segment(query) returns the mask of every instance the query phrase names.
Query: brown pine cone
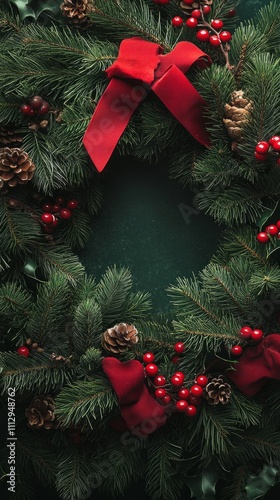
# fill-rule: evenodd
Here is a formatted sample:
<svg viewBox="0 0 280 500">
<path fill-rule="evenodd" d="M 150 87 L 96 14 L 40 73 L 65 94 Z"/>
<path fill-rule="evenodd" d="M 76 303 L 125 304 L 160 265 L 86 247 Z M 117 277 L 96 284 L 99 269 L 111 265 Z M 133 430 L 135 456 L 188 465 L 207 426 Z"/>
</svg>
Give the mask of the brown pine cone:
<svg viewBox="0 0 280 500">
<path fill-rule="evenodd" d="M 28 425 L 34 429 L 50 429 L 58 427 L 58 423 L 55 419 L 54 411 L 55 407 L 54 401 L 50 395 L 37 395 L 26 409 L 25 414 L 28 420 Z"/>
<path fill-rule="evenodd" d="M 219 377 L 214 378 L 206 385 L 205 390 L 204 396 L 208 401 L 208 403 L 212 405 L 216 405 L 220 403 L 224 405 L 228 403 L 231 395 L 231 386 L 227 383 L 225 381 L 222 375 L 217 376 Z"/>
<path fill-rule="evenodd" d="M 250 116 L 252 108 L 252 102 L 245 98 L 242 89 L 237 91 L 233 92 L 230 104 L 226 103 L 224 107 L 225 114 L 226 118 L 223 119 L 224 124 L 231 139 L 237 142 L 241 142 L 242 138 L 243 130 L 245 124 L 248 120 Z"/>
<path fill-rule="evenodd" d="M 8 146 L 12 146 L 18 143 L 21 143 L 23 139 L 23 137 L 22 137 L 16 133 L 12 126 L 0 126 L 0 145 L 5 147 Z"/>
<path fill-rule="evenodd" d="M 72 23 L 78 27 L 85 24 L 88 20 L 87 16 L 92 10 L 92 4 L 90 0 L 64 0 L 60 7 L 62 14 Z"/>
<path fill-rule="evenodd" d="M 19 148 L 0 148 L 0 189 L 5 185 L 10 187 L 14 187 L 18 184 L 26 184 L 30 180 L 31 180 L 34 174 L 35 166 L 34 164 L 26 152 Z"/>
<path fill-rule="evenodd" d="M 102 334 L 101 341 L 102 346 L 107 352 L 117 354 L 123 353 L 128 348 L 133 346 L 139 340 L 138 336 L 138 332 L 134 325 L 129 324 L 125 323 L 119 323 L 113 327 L 108 329 Z"/>
</svg>

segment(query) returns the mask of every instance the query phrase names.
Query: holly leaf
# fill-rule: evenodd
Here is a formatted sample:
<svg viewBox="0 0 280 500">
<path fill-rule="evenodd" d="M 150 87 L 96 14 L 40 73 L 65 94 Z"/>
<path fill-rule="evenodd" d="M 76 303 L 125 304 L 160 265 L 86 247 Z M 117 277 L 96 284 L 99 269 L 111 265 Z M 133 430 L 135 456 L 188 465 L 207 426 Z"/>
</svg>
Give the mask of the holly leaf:
<svg viewBox="0 0 280 500">
<path fill-rule="evenodd" d="M 26 276 L 31 277 L 35 279 L 37 279 L 36 275 L 36 271 L 38 268 L 37 262 L 33 261 L 30 257 L 25 260 L 23 268 L 23 272 Z"/>
<path fill-rule="evenodd" d="M 261 231 L 263 226 L 267 223 L 268 219 L 273 215 L 277 208 L 279 203 L 279 200 L 278 200 L 273 208 L 270 208 L 266 207 L 258 221 L 256 223 L 259 229 L 259 231 Z"/>
<path fill-rule="evenodd" d="M 61 1 L 59 0 L 50 0 L 44 1 L 46 0 L 36 1 L 36 6 L 34 7 L 34 11 L 37 19 L 42 13 L 43 13 L 47 11 L 52 12 L 53 15 L 58 13 L 60 9 L 59 8 Z"/>
<path fill-rule="evenodd" d="M 269 490 L 279 479 L 279 472 L 280 472 L 279 468 L 274 467 L 270 465 L 265 465 L 261 473 L 257 475 L 251 475 L 248 480 L 246 488 L 247 496 L 247 500 L 256 500 L 263 497 Z"/>
<path fill-rule="evenodd" d="M 30 2 L 30 0 L 10 0 L 11 3 L 15 4 L 19 12 L 20 19 L 23 21 L 25 18 L 30 17 L 35 18 L 35 14 L 33 10 L 29 4 Z"/>
<path fill-rule="evenodd" d="M 201 500 L 203 497 L 203 500 L 215 500 L 216 489 L 216 485 L 218 481 L 221 477 L 221 471 L 217 465 L 217 464 L 213 462 L 203 469 L 201 475 L 191 476 L 187 476 L 187 484 L 191 492 L 192 498 L 196 498 L 197 500 Z"/>
</svg>

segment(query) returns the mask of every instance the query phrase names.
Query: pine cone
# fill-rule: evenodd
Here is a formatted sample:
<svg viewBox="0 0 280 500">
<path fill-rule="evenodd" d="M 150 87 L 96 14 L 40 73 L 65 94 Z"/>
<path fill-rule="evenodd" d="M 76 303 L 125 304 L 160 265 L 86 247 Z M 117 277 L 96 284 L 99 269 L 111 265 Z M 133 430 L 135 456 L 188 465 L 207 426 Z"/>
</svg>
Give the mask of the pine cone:
<svg viewBox="0 0 280 500">
<path fill-rule="evenodd" d="M 110 353 L 119 354 L 123 352 L 128 348 L 133 346 L 139 340 L 138 336 L 138 332 L 134 325 L 129 324 L 125 323 L 119 323 L 113 327 L 106 330 L 103 334 L 101 340 L 101 344 L 104 349 L 105 350 Z"/>
<path fill-rule="evenodd" d="M 34 174 L 35 166 L 30 158 L 27 153 L 19 148 L 10 148 L 6 147 L 0 149 L 0 190 L 5 184 L 11 187 L 14 187 L 18 184 L 26 184 L 30 180 L 31 180 Z"/>
<path fill-rule="evenodd" d="M 87 23 L 88 19 L 87 16 L 92 10 L 92 5 L 91 1 L 87 0 L 64 0 L 60 7 L 63 15 L 73 24 L 78 27 Z"/>
<path fill-rule="evenodd" d="M 184 14 L 190 16 L 193 10 L 195 9 L 199 9 L 200 5 L 212 5 L 213 1 L 214 0 L 201 0 L 200 3 L 195 1 L 190 5 L 188 5 L 182 1 L 180 3 L 180 7 Z"/>
<path fill-rule="evenodd" d="M 244 124 L 247 122 L 250 116 L 252 108 L 252 102 L 246 99 L 242 90 L 233 92 L 232 97 L 230 104 L 225 104 L 224 109 L 226 118 L 223 119 L 224 124 L 231 139 L 237 142 L 241 142 Z"/>
<path fill-rule="evenodd" d="M 229 401 L 231 393 L 231 386 L 227 383 L 225 381 L 222 375 L 220 375 L 216 378 L 213 378 L 205 387 L 205 397 L 208 401 L 208 403 L 212 405 L 216 405 L 220 403 L 223 404 L 227 404 Z"/>
<path fill-rule="evenodd" d="M 12 146 L 17 143 L 21 143 L 23 139 L 23 138 L 16 133 L 12 126 L 0 126 L 0 145 L 7 146 Z"/>
<path fill-rule="evenodd" d="M 25 416 L 27 417 L 29 426 L 35 429 L 49 429 L 58 427 L 58 423 L 55 419 L 54 411 L 55 407 L 54 401 L 50 395 L 37 395 L 26 409 L 25 412 Z"/>
</svg>

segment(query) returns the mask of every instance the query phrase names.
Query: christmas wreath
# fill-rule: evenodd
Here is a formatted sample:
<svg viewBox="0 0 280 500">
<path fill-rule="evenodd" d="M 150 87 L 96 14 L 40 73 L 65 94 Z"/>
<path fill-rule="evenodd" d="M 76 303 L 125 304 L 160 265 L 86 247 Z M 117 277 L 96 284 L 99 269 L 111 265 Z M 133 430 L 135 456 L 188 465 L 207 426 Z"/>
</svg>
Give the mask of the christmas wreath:
<svg viewBox="0 0 280 500">
<path fill-rule="evenodd" d="M 280 64 L 280 7 L 275 0 L 260 10 L 253 20 L 237 25 L 236 0 L 138 0 L 72 0 L 40 2 L 4 0 L 0 14 L 1 71 L 0 114 L 0 285 L 2 417 L 6 435 L 1 438 L 2 497 L 24 500 L 51 495 L 64 499 L 117 498 L 140 486 L 150 500 L 263 498 L 279 480 L 280 347 L 279 324 L 280 300 L 280 268 L 277 260 L 280 234 L 277 206 L 280 190 Z M 170 175 L 185 186 L 196 187 L 198 208 L 227 227 L 219 248 L 205 268 L 195 278 L 181 277 L 168 290 L 172 306 L 167 315 L 152 314 L 149 293 L 134 291 L 130 270 L 112 265 L 99 280 L 87 275 L 77 253 L 87 244 L 93 217 L 101 206 L 102 180 L 109 174 L 113 159 L 121 156 L 156 161 L 164 158 L 170 166 Z"/>
</svg>

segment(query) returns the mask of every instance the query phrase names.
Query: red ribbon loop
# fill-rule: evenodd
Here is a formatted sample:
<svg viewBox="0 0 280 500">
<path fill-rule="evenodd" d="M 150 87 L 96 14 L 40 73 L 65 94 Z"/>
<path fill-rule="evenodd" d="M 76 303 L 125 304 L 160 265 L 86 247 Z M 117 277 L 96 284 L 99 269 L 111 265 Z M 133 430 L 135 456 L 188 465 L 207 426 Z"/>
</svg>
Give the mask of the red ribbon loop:
<svg viewBox="0 0 280 500">
<path fill-rule="evenodd" d="M 99 173 L 103 170 L 110 158 L 134 111 L 138 105 L 146 96 L 150 87 L 175 117 L 191 134 L 198 141 L 206 147 L 210 147 L 210 139 L 204 125 L 203 114 L 203 109 L 206 103 L 185 75 L 191 66 L 195 64 L 202 68 L 211 65 L 211 58 L 190 42 L 179 42 L 169 54 L 162 55 L 163 50 L 160 45 L 135 37 L 121 42 L 118 58 L 106 71 L 107 76 L 112 79 L 100 100 L 89 124 L 83 139 L 83 143 Z"/>
</svg>

